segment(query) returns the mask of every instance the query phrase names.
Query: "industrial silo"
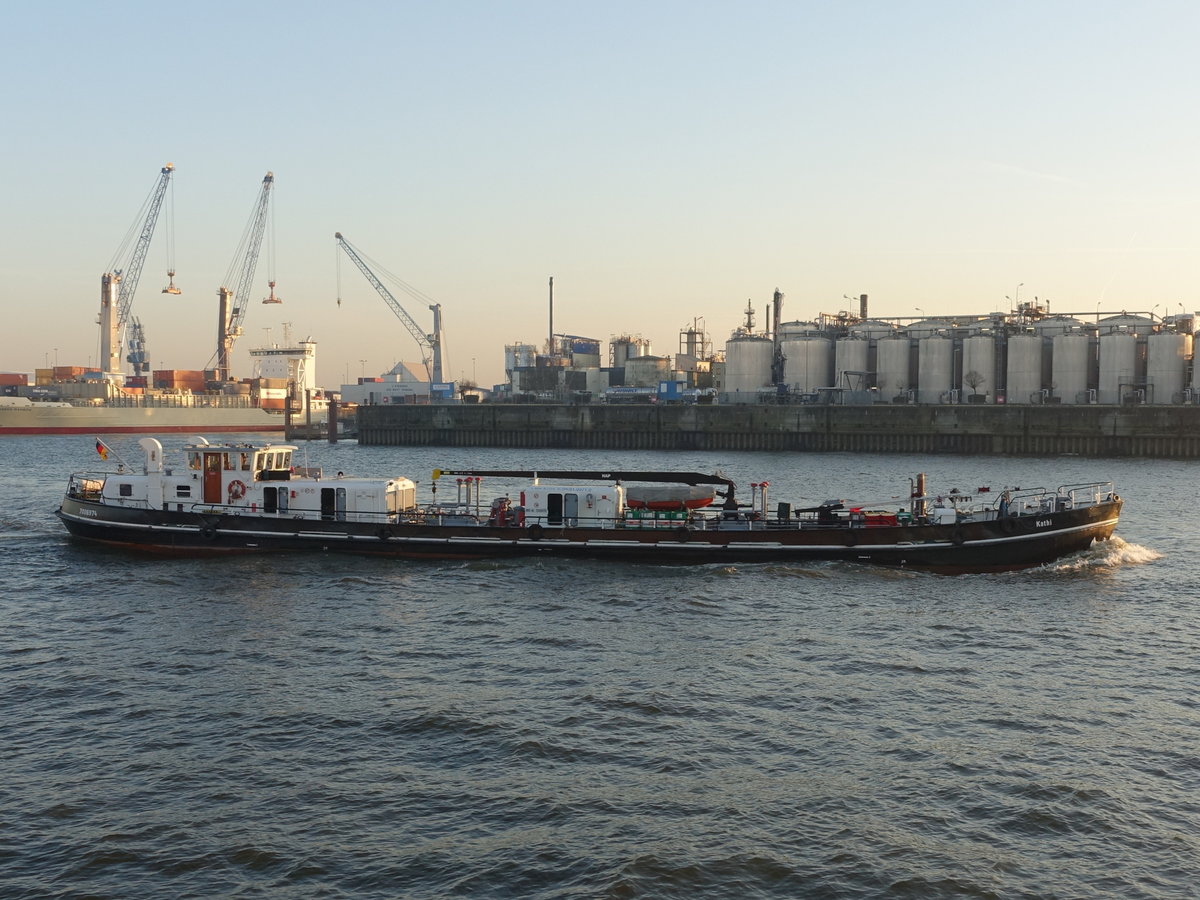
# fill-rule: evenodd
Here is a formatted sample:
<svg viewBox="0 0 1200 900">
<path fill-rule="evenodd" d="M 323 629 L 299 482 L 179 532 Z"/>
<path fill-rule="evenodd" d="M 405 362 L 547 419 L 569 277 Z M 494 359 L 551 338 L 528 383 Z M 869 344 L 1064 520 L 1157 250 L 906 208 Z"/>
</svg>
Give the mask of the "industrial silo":
<svg viewBox="0 0 1200 900">
<path fill-rule="evenodd" d="M 771 386 L 771 370 L 774 353 L 774 342 L 770 338 L 752 335 L 737 335 L 726 342 L 726 354 L 724 392 L 728 394 L 749 394 L 742 399 L 752 399 L 761 389 Z"/>
<path fill-rule="evenodd" d="M 1006 402 L 1010 404 L 1026 404 L 1040 402 L 1042 398 L 1043 383 L 1043 363 L 1045 339 L 1038 334 L 1018 334 L 1010 337 L 1008 341 L 1008 354 Z"/>
<path fill-rule="evenodd" d="M 835 376 L 834 383 L 837 387 L 852 391 L 862 391 L 868 388 L 872 380 L 869 369 L 869 341 L 863 338 L 849 337 L 839 339 L 835 346 Z M 845 373 L 867 373 L 848 375 Z"/>
<path fill-rule="evenodd" d="M 645 339 L 628 335 L 610 337 L 610 364 L 614 367 L 619 368 L 624 367 L 628 359 L 651 355 L 651 342 Z"/>
<path fill-rule="evenodd" d="M 1191 334 L 1171 333 L 1151 334 L 1147 339 L 1147 402 L 1158 404 L 1168 404 L 1182 401 L 1188 359 L 1192 353 L 1193 340 Z"/>
<path fill-rule="evenodd" d="M 996 349 L 994 336 L 990 334 L 977 334 L 964 339 L 963 346 L 962 391 L 968 402 L 991 402 L 995 397 Z M 972 397 L 985 399 L 971 399 Z"/>
<path fill-rule="evenodd" d="M 1093 340 L 1087 333 L 1077 332 L 1061 333 L 1053 337 L 1052 342 L 1053 351 L 1052 376 L 1053 393 L 1064 404 L 1088 403 L 1089 374 L 1092 369 L 1092 354 Z"/>
<path fill-rule="evenodd" d="M 833 345 L 828 338 L 820 334 L 810 334 L 806 336 L 791 336 L 780 341 L 780 351 L 783 358 L 783 381 L 792 391 L 807 392 L 832 385 L 833 367 Z"/>
<path fill-rule="evenodd" d="M 1115 333 L 1131 333 L 1143 338 L 1151 334 L 1155 329 L 1154 321 L 1150 317 L 1122 313 L 1122 314 L 1101 319 L 1096 326 L 1100 335 Z"/>
<path fill-rule="evenodd" d="M 949 338 L 938 335 L 921 338 L 918 345 L 918 402 L 931 404 L 945 402 L 953 386 L 953 341 Z"/>
<path fill-rule="evenodd" d="M 954 327 L 953 322 L 943 319 L 933 318 L 912 323 L 906 326 L 904 330 L 911 339 L 920 339 L 934 335 L 945 335 L 951 333 Z"/>
<path fill-rule="evenodd" d="M 1099 369 L 1098 402 L 1104 404 L 1120 404 L 1125 396 L 1132 396 L 1138 385 L 1138 343 L 1136 334 L 1131 332 L 1101 334 L 1099 346 Z"/>
<path fill-rule="evenodd" d="M 1067 316 L 1049 316 L 1035 322 L 1032 326 L 1035 333 L 1051 338 L 1061 335 L 1076 332 L 1083 328 L 1084 323 L 1075 318 Z"/>
<path fill-rule="evenodd" d="M 910 389 L 910 365 L 911 343 L 907 335 L 897 335 L 880 339 L 877 343 L 877 383 L 882 399 L 898 398 Z"/>
<path fill-rule="evenodd" d="M 864 320 L 851 326 L 849 332 L 852 337 L 865 338 L 871 340 L 877 340 L 890 336 L 896 332 L 896 326 L 892 323 L 880 320 Z"/>
</svg>

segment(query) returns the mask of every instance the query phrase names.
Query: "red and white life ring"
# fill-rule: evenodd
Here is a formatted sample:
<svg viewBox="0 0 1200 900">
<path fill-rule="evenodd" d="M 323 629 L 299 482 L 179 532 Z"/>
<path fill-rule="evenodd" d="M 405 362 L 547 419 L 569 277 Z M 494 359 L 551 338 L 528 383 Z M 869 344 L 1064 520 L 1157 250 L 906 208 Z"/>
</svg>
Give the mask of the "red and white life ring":
<svg viewBox="0 0 1200 900">
<path fill-rule="evenodd" d="M 227 488 L 228 495 L 231 502 L 238 500 L 245 496 L 246 492 L 246 487 L 245 483 L 239 480 L 235 480 L 230 482 Z"/>
</svg>

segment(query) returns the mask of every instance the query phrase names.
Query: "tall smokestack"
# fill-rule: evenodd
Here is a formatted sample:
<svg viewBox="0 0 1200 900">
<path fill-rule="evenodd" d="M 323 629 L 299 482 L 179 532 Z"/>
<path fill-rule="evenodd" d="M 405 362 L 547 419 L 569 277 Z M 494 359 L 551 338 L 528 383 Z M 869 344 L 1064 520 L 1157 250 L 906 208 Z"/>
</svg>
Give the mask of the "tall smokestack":
<svg viewBox="0 0 1200 900">
<path fill-rule="evenodd" d="M 774 321 L 776 330 L 778 330 L 781 320 L 784 295 L 776 287 L 773 297 Z"/>
<path fill-rule="evenodd" d="M 554 340 L 553 317 L 554 310 L 553 299 L 553 276 L 549 276 L 549 330 L 548 355 L 554 355 Z"/>
<path fill-rule="evenodd" d="M 860 318 L 865 321 L 868 317 L 868 294 L 861 294 L 859 299 L 860 305 Z"/>
</svg>

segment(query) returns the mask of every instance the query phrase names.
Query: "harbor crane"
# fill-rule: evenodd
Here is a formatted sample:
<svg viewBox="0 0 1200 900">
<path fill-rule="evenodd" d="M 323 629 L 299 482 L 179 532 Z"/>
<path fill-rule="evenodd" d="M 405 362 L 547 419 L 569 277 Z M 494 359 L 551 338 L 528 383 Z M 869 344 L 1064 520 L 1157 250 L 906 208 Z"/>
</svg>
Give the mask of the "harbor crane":
<svg viewBox="0 0 1200 900">
<path fill-rule="evenodd" d="M 120 356 L 134 296 L 170 179 L 174 171 L 174 165 L 168 162 L 160 171 L 159 179 L 147 198 L 133 225 L 123 241 L 107 271 L 101 276 L 101 306 L 98 321 L 100 328 L 100 366 L 105 373 L 119 374 L 121 370 Z M 117 267 L 140 219 L 141 223 L 140 233 L 134 242 L 131 254 L 121 269 Z"/>
<path fill-rule="evenodd" d="M 217 380 L 230 379 L 230 368 L 233 344 L 243 333 L 242 325 L 248 307 L 250 290 L 254 276 L 267 220 L 270 192 L 274 179 L 273 172 L 268 172 L 263 179 L 260 191 L 223 283 L 218 291 L 219 311 L 216 360 Z M 270 296 L 264 303 L 281 303 L 274 293 L 275 282 L 270 280 Z M 236 289 L 225 286 L 233 284 L 236 276 Z"/>
<path fill-rule="evenodd" d="M 426 303 L 433 314 L 433 331 L 427 335 L 367 264 L 359 251 L 338 232 L 334 235 L 341 248 L 356 265 L 405 326 L 421 348 L 423 364 L 431 383 L 445 383 L 444 374 L 448 369 L 444 353 L 444 336 L 442 324 L 441 305 L 410 285 L 389 274 L 390 279 L 413 298 Z"/>
</svg>

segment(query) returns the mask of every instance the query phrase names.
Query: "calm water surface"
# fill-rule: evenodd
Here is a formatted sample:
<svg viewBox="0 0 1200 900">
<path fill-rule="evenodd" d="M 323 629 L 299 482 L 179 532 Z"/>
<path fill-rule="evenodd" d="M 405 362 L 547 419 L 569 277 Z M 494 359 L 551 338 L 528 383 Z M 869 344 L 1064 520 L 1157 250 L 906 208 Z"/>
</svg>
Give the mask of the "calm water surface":
<svg viewBox="0 0 1200 900">
<path fill-rule="evenodd" d="M 408 475 L 427 487 L 432 467 L 719 468 L 741 483 L 770 480 L 772 502 L 900 496 L 920 468 L 936 487 L 1033 486 L 1112 478 L 1128 502 L 1116 541 L 1078 557 L 1025 573 L 950 578 L 837 564 L 658 567 L 571 562 L 421 563 L 282 555 L 214 561 L 146 559 L 71 543 L 52 514 L 70 472 L 99 464 L 87 436 L 0 440 L 0 897 L 468 897 L 561 898 L 1026 897 L 1187 897 L 1200 881 L 1200 624 L 1193 487 L 1200 463 L 782 454 L 679 454 L 446 450 L 309 445 L 309 464 L 365 475 Z M 141 459 L 132 438 L 111 442 L 131 461 Z"/>
</svg>

